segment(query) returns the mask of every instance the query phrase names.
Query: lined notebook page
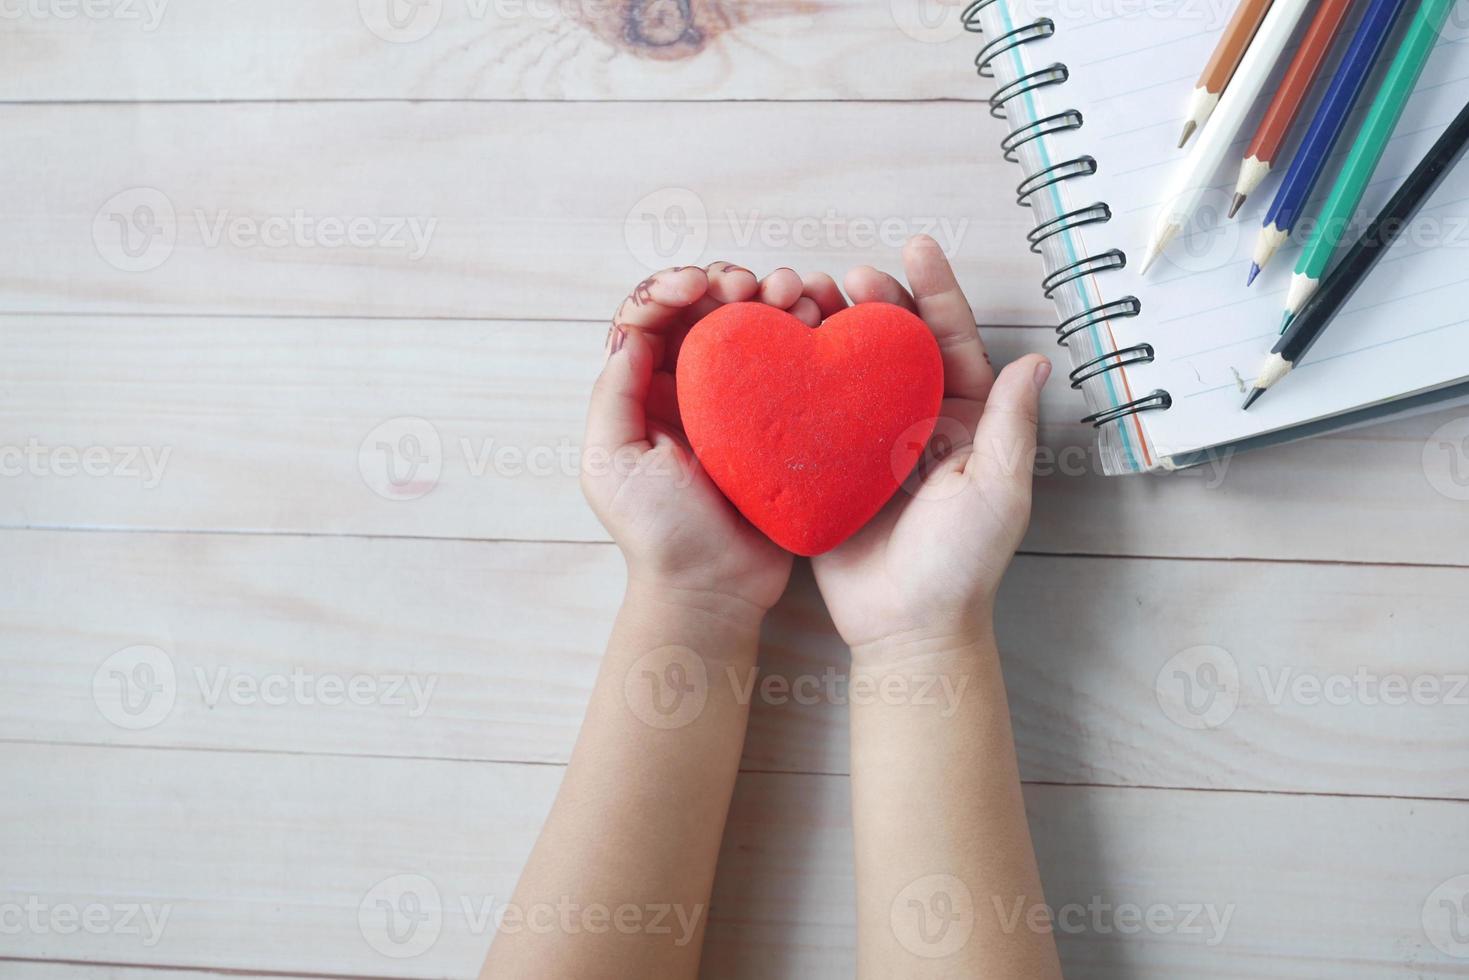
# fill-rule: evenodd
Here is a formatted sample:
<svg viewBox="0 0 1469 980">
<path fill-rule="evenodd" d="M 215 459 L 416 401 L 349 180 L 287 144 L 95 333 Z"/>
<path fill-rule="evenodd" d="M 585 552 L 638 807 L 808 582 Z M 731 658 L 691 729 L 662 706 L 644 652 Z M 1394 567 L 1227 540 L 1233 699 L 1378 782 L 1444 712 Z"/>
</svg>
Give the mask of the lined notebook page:
<svg viewBox="0 0 1469 980">
<path fill-rule="evenodd" d="M 1169 176 L 1187 152 L 1176 147 L 1188 96 L 1233 8 L 1233 0 L 1011 0 L 1018 24 L 1043 16 L 1056 21 L 1055 37 L 1027 46 L 1026 59 L 1032 71 L 1056 61 L 1070 68 L 1070 81 L 1035 93 L 1043 114 L 1075 108 L 1085 116 L 1082 129 L 1048 138 L 1053 160 L 1089 154 L 1098 160 L 1098 174 L 1063 183 L 1068 209 L 1105 201 L 1113 210 L 1113 221 L 1076 231 L 1086 255 L 1121 247 L 1129 256 L 1129 268 L 1097 275 L 1097 287 L 1108 299 L 1134 293 L 1144 303 L 1141 316 L 1114 325 L 1120 346 L 1149 342 L 1156 348 L 1156 362 L 1125 369 L 1133 391 L 1168 390 L 1175 407 L 1142 416 L 1156 453 L 1167 455 L 1226 444 L 1469 378 L 1469 161 L 1447 178 L 1338 319 L 1286 380 L 1246 414 L 1239 407 L 1249 383 L 1277 336 L 1285 290 L 1305 238 L 1298 231 L 1250 289 L 1244 285 L 1254 241 L 1285 167 L 1281 162 L 1233 221 L 1225 219 L 1243 151 L 1274 87 L 1272 82 L 1215 178 L 1189 231 L 1172 245 L 1144 278 L 1136 273 Z M 1459 0 L 1359 210 L 1357 232 L 1379 210 L 1469 98 L 1469 0 Z M 1318 207 L 1328 191 L 1357 127 L 1350 124 L 1314 194 Z M 1319 83 L 1285 149 L 1292 153 L 1323 86 Z M 1345 46 L 1339 38 L 1328 73 Z"/>
</svg>

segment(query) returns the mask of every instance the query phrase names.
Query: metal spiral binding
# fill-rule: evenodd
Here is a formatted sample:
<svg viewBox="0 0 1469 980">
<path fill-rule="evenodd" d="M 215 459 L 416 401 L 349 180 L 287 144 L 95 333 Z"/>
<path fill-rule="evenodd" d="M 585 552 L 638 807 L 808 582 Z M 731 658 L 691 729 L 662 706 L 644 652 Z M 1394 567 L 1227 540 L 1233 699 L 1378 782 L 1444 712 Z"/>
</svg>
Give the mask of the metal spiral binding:
<svg viewBox="0 0 1469 980">
<path fill-rule="evenodd" d="M 979 77 L 993 78 L 992 65 L 998 57 L 1023 45 L 1054 36 L 1056 25 L 1050 17 L 1040 17 L 987 41 L 973 59 Z M 1031 252 L 1040 253 L 1047 238 L 1090 225 L 1108 223 L 1113 213 L 1107 202 L 1095 202 L 1037 223 L 1026 235 Z M 1005 160 L 1019 162 L 1018 150 L 1028 142 L 1083 127 L 1084 119 L 1079 111 L 1069 109 L 1037 119 L 1010 131 L 1000 143 Z M 1030 208 L 1032 195 L 1064 181 L 1095 174 L 1099 168 L 1095 157 L 1085 155 L 1057 163 L 1023 178 L 1015 187 L 1016 204 Z M 1130 295 L 1086 309 L 1063 320 L 1056 328 L 1058 345 L 1066 346 L 1068 338 L 1081 331 L 1114 320 L 1138 317 L 1143 306 L 1137 297 Z M 987 100 L 991 116 L 1006 118 L 1005 105 L 1023 94 L 1069 81 L 1069 70 L 1065 64 L 1055 63 L 1025 74 L 998 88 Z M 1127 266 L 1127 254 L 1116 248 L 1078 260 L 1051 272 L 1041 281 L 1044 294 L 1049 300 L 1058 289 L 1070 282 Z M 1087 381 L 1128 365 L 1153 362 L 1156 355 L 1151 344 L 1142 343 L 1103 354 L 1076 367 L 1069 375 L 1072 388 L 1079 388 Z M 1095 412 L 1081 420 L 1096 427 L 1145 411 L 1166 410 L 1172 406 L 1171 394 L 1160 388 L 1144 396 Z M 982 35 L 981 12 L 1000 0 L 973 0 L 960 15 L 966 31 Z"/>
</svg>

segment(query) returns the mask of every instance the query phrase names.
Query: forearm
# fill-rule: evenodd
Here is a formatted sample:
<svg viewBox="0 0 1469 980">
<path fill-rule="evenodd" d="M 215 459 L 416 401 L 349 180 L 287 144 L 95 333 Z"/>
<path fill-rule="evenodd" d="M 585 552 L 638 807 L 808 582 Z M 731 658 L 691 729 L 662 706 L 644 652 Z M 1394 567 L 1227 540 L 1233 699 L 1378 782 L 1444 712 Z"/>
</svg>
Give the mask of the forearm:
<svg viewBox="0 0 1469 980">
<path fill-rule="evenodd" d="M 851 711 L 852 781 L 859 925 L 859 973 L 864 977 L 999 977 L 1041 980 L 1060 976 L 1025 814 L 1005 692 L 993 632 L 987 626 L 959 640 L 927 641 L 854 651 L 853 676 L 867 675 L 875 697 L 854 700 Z"/>
<path fill-rule="evenodd" d="M 743 674 L 755 666 L 761 610 L 725 597 L 683 594 L 630 585 L 589 703 L 587 715 L 555 803 L 516 890 L 510 908 L 526 920 L 500 929 L 483 975 L 534 978 L 695 976 L 721 837 L 738 768 L 749 709 L 728 681 L 728 668 Z M 533 910 L 567 908 L 568 912 L 533 919 Z"/>
</svg>

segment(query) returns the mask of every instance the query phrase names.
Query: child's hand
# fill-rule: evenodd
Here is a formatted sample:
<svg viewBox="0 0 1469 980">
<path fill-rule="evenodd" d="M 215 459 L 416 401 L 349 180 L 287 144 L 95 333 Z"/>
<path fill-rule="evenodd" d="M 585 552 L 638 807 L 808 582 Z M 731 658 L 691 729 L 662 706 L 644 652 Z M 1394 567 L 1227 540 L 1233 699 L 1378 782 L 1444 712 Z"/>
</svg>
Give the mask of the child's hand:
<svg viewBox="0 0 1469 980">
<path fill-rule="evenodd" d="M 641 585 L 666 600 L 687 599 L 729 616 L 763 615 L 781 596 L 791 571 L 791 556 L 753 527 L 730 505 L 696 461 L 681 427 L 675 391 L 675 362 L 684 336 L 697 321 L 724 303 L 758 300 L 786 309 L 814 326 L 818 321 L 815 302 L 802 296 L 801 279 L 789 269 L 779 270 L 760 283 L 751 272 L 723 261 L 705 268 L 683 267 L 660 271 L 639 284 L 616 312 L 607 340 L 608 359 L 592 393 L 583 458 L 582 489 L 594 511 L 620 547 L 628 563 L 630 589 Z"/>
<path fill-rule="evenodd" d="M 891 277 L 866 266 L 850 271 L 845 284 L 853 302 L 884 301 L 914 310 L 933 330 L 943 354 L 945 389 L 939 423 L 917 470 L 878 516 L 846 543 L 812 561 L 816 579 L 837 629 L 857 656 L 892 656 L 964 643 L 989 634 L 995 590 L 1028 525 L 1039 391 L 1050 374 L 1049 361 L 1032 354 L 1008 366 L 996 378 L 979 337 L 971 309 L 937 243 L 921 235 L 909 241 L 902 254 L 912 294 Z M 807 284 L 825 318 L 847 305 L 833 284 L 828 287 Z"/>
</svg>

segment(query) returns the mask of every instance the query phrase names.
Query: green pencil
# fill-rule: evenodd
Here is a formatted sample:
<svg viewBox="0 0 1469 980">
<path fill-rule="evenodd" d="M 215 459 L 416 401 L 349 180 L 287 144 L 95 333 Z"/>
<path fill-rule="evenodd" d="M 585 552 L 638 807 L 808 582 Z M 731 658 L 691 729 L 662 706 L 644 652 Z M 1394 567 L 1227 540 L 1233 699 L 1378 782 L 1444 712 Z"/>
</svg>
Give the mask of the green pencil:
<svg viewBox="0 0 1469 980">
<path fill-rule="evenodd" d="M 1422 0 L 1352 146 L 1292 276 L 1286 300 L 1285 319 L 1288 323 L 1318 286 L 1330 262 L 1334 249 L 1345 234 L 1373 174 L 1399 121 L 1455 0 Z"/>
</svg>

